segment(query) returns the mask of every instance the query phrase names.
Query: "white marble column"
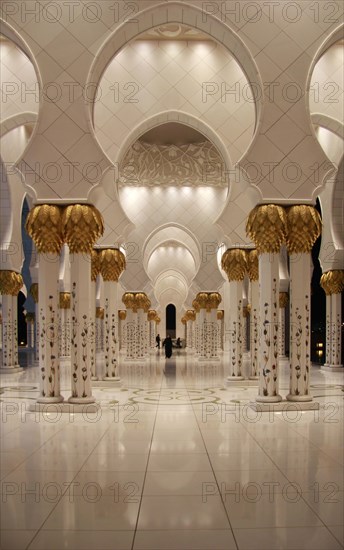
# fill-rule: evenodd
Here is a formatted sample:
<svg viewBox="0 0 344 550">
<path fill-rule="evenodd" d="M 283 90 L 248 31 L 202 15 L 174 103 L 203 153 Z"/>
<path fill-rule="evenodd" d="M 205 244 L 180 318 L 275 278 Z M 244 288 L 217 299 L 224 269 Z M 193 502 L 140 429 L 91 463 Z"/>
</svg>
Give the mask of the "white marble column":
<svg viewBox="0 0 344 550">
<path fill-rule="evenodd" d="M 87 404 L 94 403 L 95 399 L 92 394 L 91 377 L 91 339 L 93 335 L 95 301 L 91 291 L 91 254 L 96 240 L 103 234 L 104 228 L 101 214 L 94 206 L 83 204 L 73 204 L 64 208 L 63 219 L 63 226 L 65 241 L 69 245 L 71 269 L 71 301 L 72 317 L 71 364 L 71 386 L 72 392 L 69 402 L 75 404 Z"/>
<path fill-rule="evenodd" d="M 293 205 L 287 209 L 287 238 L 286 242 L 289 255 L 290 285 L 290 384 L 287 400 L 301 402 L 312 401 L 309 388 L 310 382 L 311 359 L 310 355 L 311 343 L 311 302 L 310 298 L 312 265 L 311 256 L 311 251 L 314 243 L 321 233 L 322 224 L 319 213 L 312 205 Z"/>
<path fill-rule="evenodd" d="M 230 354 L 229 358 L 230 362 L 230 374 L 227 380 L 243 380 L 244 378 L 242 371 L 243 361 L 242 333 L 243 329 L 243 314 L 242 281 L 232 280 L 234 281 L 229 281 L 230 301 L 229 335 L 230 337 Z"/>
<path fill-rule="evenodd" d="M 310 341 L 311 333 L 310 326 L 311 322 L 310 315 L 310 280 L 311 258 L 309 253 L 290 254 L 290 390 L 287 399 L 291 401 L 311 401 L 312 398 L 309 393 L 309 380 L 311 364 L 310 357 Z"/>
<path fill-rule="evenodd" d="M 226 250 L 222 257 L 221 261 L 222 269 L 225 271 L 228 278 L 227 301 L 227 308 L 229 303 L 229 312 L 225 313 L 228 324 L 229 348 L 229 372 L 228 381 L 244 380 L 242 368 L 243 368 L 243 285 L 244 279 L 247 269 L 247 255 L 245 250 L 241 248 L 235 248 L 233 247 Z"/>
<path fill-rule="evenodd" d="M 116 375 L 118 331 L 118 314 L 119 306 L 117 298 L 118 284 L 118 280 L 125 267 L 125 258 L 122 252 L 116 248 L 103 248 L 100 253 L 100 269 L 103 280 L 104 302 L 104 357 L 105 361 L 106 375 L 102 380 L 111 381 L 109 380 L 117 381 L 121 379 Z"/>
<path fill-rule="evenodd" d="M 38 283 L 33 283 L 30 288 L 30 293 L 32 296 L 35 303 L 35 313 L 34 336 L 34 360 L 35 364 L 39 364 L 39 316 L 38 295 L 39 291 L 38 287 Z"/>
<path fill-rule="evenodd" d="M 257 402 L 266 403 L 279 403 L 282 399 L 279 393 L 279 360 L 278 356 L 279 334 L 279 257 L 281 246 L 285 243 L 287 232 L 287 218 L 285 209 L 279 205 L 271 204 L 258 205 L 250 212 L 246 227 L 247 235 L 255 243 L 259 256 L 259 331 L 258 335 L 259 347 L 258 355 L 259 365 L 259 384 Z"/>
<path fill-rule="evenodd" d="M 8 373 L 15 373 L 23 370 L 19 365 L 18 360 L 18 350 L 17 307 L 17 296 L 23 284 L 22 276 L 18 273 L 14 271 L 0 271 L 0 291 L 2 295 L 2 324 L 3 336 L 2 357 L 1 372 Z"/>
<path fill-rule="evenodd" d="M 247 306 L 243 306 L 243 328 L 242 333 L 243 351 L 243 355 L 246 359 L 248 356 L 248 350 L 249 352 L 248 345 L 248 326 L 250 319 L 249 310 L 248 312 Z"/>
<path fill-rule="evenodd" d="M 224 350 L 224 310 L 218 310 L 217 313 L 218 336 L 218 349 L 222 351 Z"/>
<path fill-rule="evenodd" d="M 156 321 L 155 321 L 157 314 L 155 310 L 149 310 L 147 314 L 149 333 L 148 331 L 149 339 L 149 349 L 151 353 L 155 353 L 156 339 Z"/>
<path fill-rule="evenodd" d="M 118 314 L 119 320 L 119 333 L 120 353 L 125 354 L 127 342 L 126 341 L 126 325 L 125 320 L 126 322 L 127 312 L 124 310 L 119 310 Z"/>
<path fill-rule="evenodd" d="M 59 338 L 60 318 L 59 311 L 59 258 L 57 253 L 53 261 L 51 254 L 45 253 L 39 253 L 39 294 L 38 298 L 39 312 L 39 366 L 41 378 L 40 396 L 37 401 L 39 403 L 57 403 L 64 400 L 60 392 L 60 361 Z"/>
<path fill-rule="evenodd" d="M 279 295 L 279 358 L 286 358 L 285 349 L 285 340 L 286 336 L 285 332 L 286 322 L 286 309 L 289 302 L 289 298 L 288 293 L 284 292 L 280 292 Z"/>
<path fill-rule="evenodd" d="M 259 386 L 258 395 L 256 399 L 259 402 L 278 402 L 283 399 L 279 394 L 278 362 L 279 316 L 279 308 L 278 304 L 279 290 L 279 253 L 262 253 L 259 257 L 259 285 L 260 289 L 259 308 L 260 313 L 259 326 L 259 349 L 258 353 L 259 367 Z"/>
<path fill-rule="evenodd" d="M 342 320 L 342 315 L 341 294 L 344 289 L 344 270 L 330 270 L 322 275 L 321 280 L 321 285 L 325 291 L 326 295 L 326 362 L 320 369 L 327 370 L 334 372 L 343 368 L 341 361 L 341 342 Z"/>
<path fill-rule="evenodd" d="M 104 281 L 103 285 L 104 291 L 104 357 L 106 373 L 104 380 L 114 379 L 117 380 L 116 371 L 116 322 L 115 301 L 117 294 L 117 283 L 113 281 Z"/>
<path fill-rule="evenodd" d="M 60 318 L 60 360 L 70 360 L 71 354 L 71 317 L 70 312 L 71 296 L 69 292 L 60 292 L 59 296 Z"/>
<path fill-rule="evenodd" d="M 258 270 L 258 255 L 257 257 L 257 278 L 253 275 L 254 278 L 250 278 L 250 300 L 251 304 L 250 321 L 250 371 L 249 380 L 257 380 L 259 368 L 258 369 L 259 362 L 258 358 L 259 342 L 259 293 Z"/>
<path fill-rule="evenodd" d="M 27 347 L 29 351 L 34 350 L 35 340 L 34 328 L 35 322 L 35 316 L 33 312 L 27 312 L 26 317 L 25 315 L 25 320 L 27 327 Z"/>
<path fill-rule="evenodd" d="M 104 348 L 104 330 L 103 326 L 104 322 L 104 309 L 101 307 L 96 307 L 95 320 L 95 326 L 96 336 L 95 334 L 96 344 L 95 348 L 96 350 L 96 366 L 94 375 L 92 375 L 91 380 L 94 380 L 93 376 L 94 376 L 97 381 L 99 378 L 97 373 L 101 372 L 101 369 L 103 365 L 104 359 L 104 354 L 103 356 Z"/>
</svg>

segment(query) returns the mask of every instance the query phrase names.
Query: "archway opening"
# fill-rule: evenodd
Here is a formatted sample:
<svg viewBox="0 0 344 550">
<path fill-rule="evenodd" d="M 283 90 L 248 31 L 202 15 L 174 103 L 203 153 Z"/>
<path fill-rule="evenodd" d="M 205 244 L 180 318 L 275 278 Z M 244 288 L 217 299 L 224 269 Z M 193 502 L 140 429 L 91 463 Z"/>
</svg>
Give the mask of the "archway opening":
<svg viewBox="0 0 344 550">
<path fill-rule="evenodd" d="M 166 308 L 166 335 L 168 334 L 172 337 L 170 338 L 175 338 L 176 334 L 176 308 L 174 304 L 168 304 Z"/>
</svg>

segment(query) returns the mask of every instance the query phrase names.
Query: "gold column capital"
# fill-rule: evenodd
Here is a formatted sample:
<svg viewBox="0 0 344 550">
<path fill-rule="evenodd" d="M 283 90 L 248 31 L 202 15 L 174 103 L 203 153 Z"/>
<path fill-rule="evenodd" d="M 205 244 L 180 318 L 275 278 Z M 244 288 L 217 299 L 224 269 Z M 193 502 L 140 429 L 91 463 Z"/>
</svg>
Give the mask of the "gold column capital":
<svg viewBox="0 0 344 550">
<path fill-rule="evenodd" d="M 296 253 L 307 253 L 311 252 L 313 245 L 321 233 L 322 227 L 322 223 L 320 215 L 316 208 L 310 205 L 300 204 L 302 205 L 293 205 L 287 208 L 287 234 L 286 243 L 289 254 Z"/>
<path fill-rule="evenodd" d="M 70 309 L 71 303 L 71 293 L 69 292 L 60 292 L 59 295 L 59 308 L 62 309 Z"/>
<path fill-rule="evenodd" d="M 154 310 L 148 310 L 147 315 L 148 320 L 150 321 L 154 321 L 157 315 L 156 311 Z"/>
<path fill-rule="evenodd" d="M 96 318 L 100 319 L 104 319 L 104 308 L 100 307 L 96 307 Z"/>
<path fill-rule="evenodd" d="M 331 270 L 326 272 L 321 276 L 320 283 L 326 294 L 326 295 L 339 294 L 344 291 L 344 270 Z"/>
<path fill-rule="evenodd" d="M 287 234 L 287 218 L 285 210 L 283 207 L 275 204 L 265 204 L 263 205 L 258 205 L 250 212 L 246 226 L 246 231 L 247 235 L 255 244 L 259 254 L 268 253 L 279 253 L 282 244 L 285 243 Z"/>
<path fill-rule="evenodd" d="M 208 297 L 208 293 L 206 292 L 199 292 L 196 296 L 196 300 L 198 304 L 200 309 L 206 309 L 207 307 Z"/>
<path fill-rule="evenodd" d="M 218 310 L 217 313 L 217 319 L 219 320 L 223 320 L 224 318 L 224 310 Z"/>
<path fill-rule="evenodd" d="M 61 206 L 49 204 L 35 205 L 30 211 L 25 222 L 25 227 L 28 234 L 32 239 L 39 253 L 50 253 L 59 254 L 61 250 L 64 240 L 62 222 L 62 214 L 63 210 Z"/>
<path fill-rule="evenodd" d="M 135 303 L 135 297 L 134 293 L 130 292 L 125 292 L 122 297 L 122 301 L 128 310 L 129 309 L 134 309 Z"/>
<path fill-rule="evenodd" d="M 279 295 L 279 307 L 282 308 L 286 308 L 289 302 L 289 296 L 287 292 L 280 292 Z"/>
<path fill-rule="evenodd" d="M 247 263 L 247 271 L 249 278 L 251 282 L 258 281 L 259 279 L 259 266 L 258 253 L 257 249 L 254 249 L 247 251 L 246 255 Z"/>
<path fill-rule="evenodd" d="M 100 250 L 100 271 L 102 275 L 104 281 L 113 281 L 117 282 L 121 274 L 124 270 L 126 266 L 126 262 L 124 254 L 120 250 L 116 248 L 106 248 Z"/>
<path fill-rule="evenodd" d="M 35 319 L 35 313 L 33 312 L 27 312 L 25 318 L 25 322 L 28 323 L 34 323 Z"/>
<path fill-rule="evenodd" d="M 225 271 L 229 281 L 243 281 L 244 277 L 247 270 L 247 258 L 246 251 L 241 248 L 234 248 L 226 250 L 222 257 L 221 262 L 222 269 Z"/>
<path fill-rule="evenodd" d="M 17 296 L 19 292 L 23 285 L 23 280 L 21 274 L 11 270 L 0 270 L 0 293 L 3 295 L 8 295 Z"/>
<path fill-rule="evenodd" d="M 220 293 L 216 292 L 210 292 L 209 294 L 208 292 L 207 311 L 208 311 L 212 309 L 217 309 L 222 300 Z"/>
<path fill-rule="evenodd" d="M 124 321 L 126 318 L 127 313 L 126 310 L 119 310 L 118 312 L 118 316 L 121 321 Z"/>
<path fill-rule="evenodd" d="M 190 321 L 195 321 L 196 315 L 194 310 L 187 310 L 184 316 L 186 321 L 192 320 Z"/>
<path fill-rule="evenodd" d="M 104 230 L 104 225 L 102 216 L 98 209 L 92 205 L 86 204 L 73 204 L 63 207 L 62 223 L 64 238 L 69 247 L 71 253 L 91 253 L 93 247 L 98 238 L 102 237 Z"/>
<path fill-rule="evenodd" d="M 192 306 L 196 314 L 197 313 L 200 311 L 200 306 L 197 300 L 197 298 L 195 298 L 192 303 Z"/>
<path fill-rule="evenodd" d="M 38 294 L 39 290 L 38 283 L 33 283 L 30 288 L 30 294 L 31 294 L 33 298 L 35 303 L 38 303 Z"/>
<path fill-rule="evenodd" d="M 101 262 L 100 255 L 98 250 L 93 248 L 91 251 L 91 281 L 95 282 L 99 273 L 100 273 L 101 269 Z"/>
</svg>

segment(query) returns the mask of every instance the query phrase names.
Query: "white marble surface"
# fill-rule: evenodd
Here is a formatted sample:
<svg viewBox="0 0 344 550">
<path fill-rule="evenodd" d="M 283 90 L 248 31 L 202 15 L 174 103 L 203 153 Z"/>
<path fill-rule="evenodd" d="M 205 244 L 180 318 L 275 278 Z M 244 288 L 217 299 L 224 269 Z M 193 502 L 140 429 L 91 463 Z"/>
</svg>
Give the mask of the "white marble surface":
<svg viewBox="0 0 344 550">
<path fill-rule="evenodd" d="M 224 384 L 229 368 L 226 356 L 216 365 L 200 364 L 182 349 L 167 360 L 157 351 L 145 365 L 123 363 L 118 367 L 123 386 L 114 388 L 109 382 L 92 390 L 101 407 L 97 414 L 59 414 L 53 409 L 44 413 L 28 413 L 28 407 L 38 395 L 38 367 L 31 367 L 30 354 L 21 354 L 21 363 L 30 365 L 21 373 L 1 376 L 1 448 L 2 550 L 74 549 L 207 550 L 341 549 L 343 541 L 343 376 L 339 373 L 326 373 L 318 367 L 311 368 L 311 393 L 320 404 L 320 411 L 269 413 L 256 413 L 248 405 L 256 396 L 258 388 L 246 385 L 233 387 Z M 280 391 L 283 396 L 288 392 L 288 362 L 282 362 Z M 68 364 L 62 367 L 62 393 L 66 400 L 70 396 Z"/>
</svg>

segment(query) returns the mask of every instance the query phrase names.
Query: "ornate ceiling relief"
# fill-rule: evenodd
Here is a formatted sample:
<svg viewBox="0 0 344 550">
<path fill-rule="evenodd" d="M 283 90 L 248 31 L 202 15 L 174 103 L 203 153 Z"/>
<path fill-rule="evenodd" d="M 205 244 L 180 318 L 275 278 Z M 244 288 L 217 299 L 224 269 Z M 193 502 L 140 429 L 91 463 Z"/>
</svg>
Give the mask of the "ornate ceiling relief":
<svg viewBox="0 0 344 550">
<path fill-rule="evenodd" d="M 226 168 L 222 159 L 214 145 L 208 141 L 177 145 L 152 144 L 137 140 L 128 151 L 122 163 L 120 170 L 120 186 L 127 186 L 184 186 L 206 186 L 227 187 Z"/>
</svg>

